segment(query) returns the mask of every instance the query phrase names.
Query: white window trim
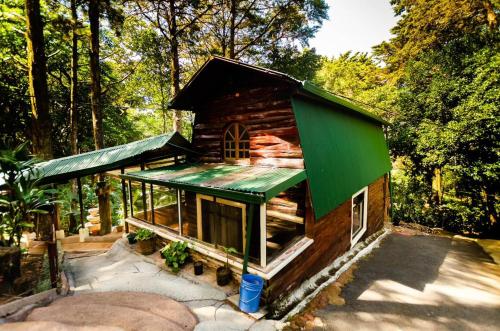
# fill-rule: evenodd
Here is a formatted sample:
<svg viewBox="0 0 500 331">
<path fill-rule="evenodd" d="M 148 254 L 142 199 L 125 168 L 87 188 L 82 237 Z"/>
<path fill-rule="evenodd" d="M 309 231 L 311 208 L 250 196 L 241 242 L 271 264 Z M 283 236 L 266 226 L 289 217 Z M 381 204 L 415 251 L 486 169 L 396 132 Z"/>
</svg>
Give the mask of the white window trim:
<svg viewBox="0 0 500 331">
<path fill-rule="evenodd" d="M 364 187 L 364 188 L 352 195 L 351 202 L 351 248 L 357 243 L 367 230 L 367 224 L 368 190 L 368 186 Z M 364 196 L 363 213 L 362 228 L 357 232 L 353 238 L 353 218 L 354 214 L 352 209 L 353 207 L 353 201 L 355 197 L 363 192 Z"/>
</svg>

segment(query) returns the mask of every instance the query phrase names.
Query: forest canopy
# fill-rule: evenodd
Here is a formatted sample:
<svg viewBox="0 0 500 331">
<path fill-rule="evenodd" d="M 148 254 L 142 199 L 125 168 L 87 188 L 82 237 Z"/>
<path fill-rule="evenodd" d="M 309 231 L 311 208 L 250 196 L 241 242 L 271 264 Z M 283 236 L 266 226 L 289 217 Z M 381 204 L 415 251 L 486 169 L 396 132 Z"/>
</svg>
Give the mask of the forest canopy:
<svg viewBox="0 0 500 331">
<path fill-rule="evenodd" d="M 374 47 L 373 55 L 350 52 L 331 58 L 318 55 L 308 43 L 328 17 L 328 7 L 325 0 L 210 0 L 206 1 L 144 0 L 122 1 L 106 0 L 2 0 L 0 7 L 0 149 L 10 148 L 26 141 L 31 141 L 31 151 L 40 158 L 60 157 L 124 143 L 176 129 L 189 138 L 192 128 L 193 116 L 190 112 L 168 111 L 167 104 L 194 72 L 213 54 L 282 71 L 300 79 L 307 79 L 376 113 L 393 123 L 386 130 L 393 163 L 393 220 L 416 222 L 457 231 L 498 235 L 499 191 L 499 152 L 500 58 L 499 45 L 498 2 L 478 0 L 390 0 L 398 20 L 392 31 L 394 37 Z"/>
</svg>

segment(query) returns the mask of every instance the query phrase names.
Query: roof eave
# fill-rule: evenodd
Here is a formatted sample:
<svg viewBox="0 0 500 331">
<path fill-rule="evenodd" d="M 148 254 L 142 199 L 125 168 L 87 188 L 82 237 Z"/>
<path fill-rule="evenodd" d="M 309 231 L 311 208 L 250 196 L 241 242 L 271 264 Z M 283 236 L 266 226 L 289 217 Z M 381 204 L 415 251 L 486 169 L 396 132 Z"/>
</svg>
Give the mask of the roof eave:
<svg viewBox="0 0 500 331">
<path fill-rule="evenodd" d="M 310 97 L 332 104 L 339 105 L 343 107 L 353 111 L 364 117 L 381 124 L 389 127 L 391 123 L 378 116 L 367 111 L 354 103 L 349 101 L 344 98 L 335 95 L 323 89 L 308 81 L 302 81 L 300 85 L 298 90 L 299 94 L 305 96 Z"/>
</svg>

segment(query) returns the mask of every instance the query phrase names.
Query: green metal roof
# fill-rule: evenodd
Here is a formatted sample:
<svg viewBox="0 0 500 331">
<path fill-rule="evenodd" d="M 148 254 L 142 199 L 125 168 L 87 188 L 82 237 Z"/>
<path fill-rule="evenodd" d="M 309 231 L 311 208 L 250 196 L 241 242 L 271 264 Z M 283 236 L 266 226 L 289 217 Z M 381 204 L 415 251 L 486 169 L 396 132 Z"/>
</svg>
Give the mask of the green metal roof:
<svg viewBox="0 0 500 331">
<path fill-rule="evenodd" d="M 336 95 L 315 85 L 309 81 L 301 81 L 287 74 L 261 67 L 248 64 L 234 60 L 216 56 L 214 56 L 203 64 L 203 66 L 193 75 L 189 81 L 169 103 L 169 108 L 176 109 L 192 109 L 195 102 L 199 101 L 203 95 L 213 95 L 219 89 L 234 81 L 241 82 L 245 80 L 249 81 L 251 75 L 260 75 L 261 79 L 255 81 L 264 83 L 267 80 L 279 81 L 295 86 L 297 93 L 304 94 L 330 104 L 342 107 L 336 107 L 336 111 L 346 111 L 354 113 L 366 119 L 387 125 L 391 124 L 378 116 L 369 112 L 358 105 L 342 97 Z M 324 109 L 328 112 L 332 109 Z"/>
<path fill-rule="evenodd" d="M 388 150 L 381 124 L 362 120 L 358 117 L 346 112 L 330 111 L 330 107 L 322 103 L 299 96 L 292 99 L 292 107 L 296 118 L 310 189 L 313 207 L 317 219 L 323 216 L 351 197 L 355 193 L 392 169 Z"/>
<path fill-rule="evenodd" d="M 123 167 L 137 164 L 142 161 L 147 161 L 153 158 L 165 158 L 171 156 L 184 154 L 190 151 L 190 143 L 177 132 L 174 133 L 164 134 L 125 144 L 71 156 L 50 160 L 36 165 L 36 170 L 44 182 L 56 182 L 117 169 Z"/>
<path fill-rule="evenodd" d="M 193 165 L 183 164 L 142 171 L 126 173 L 120 177 L 127 179 L 135 180 L 187 190 L 210 195 L 252 203 L 263 203 L 290 187 L 295 185 L 306 179 L 306 172 L 302 169 L 274 168 L 220 164 L 203 164 Z"/>
</svg>

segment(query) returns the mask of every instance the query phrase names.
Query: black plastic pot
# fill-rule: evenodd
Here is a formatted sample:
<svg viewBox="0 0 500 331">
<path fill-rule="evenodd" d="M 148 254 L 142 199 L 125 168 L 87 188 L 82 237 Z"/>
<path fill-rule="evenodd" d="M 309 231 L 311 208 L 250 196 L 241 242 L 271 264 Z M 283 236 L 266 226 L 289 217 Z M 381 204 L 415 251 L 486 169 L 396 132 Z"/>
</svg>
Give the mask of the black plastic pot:
<svg viewBox="0 0 500 331">
<path fill-rule="evenodd" d="M 203 274 L 203 263 L 201 261 L 198 261 L 194 262 L 194 273 L 195 275 L 199 275 Z"/>
<path fill-rule="evenodd" d="M 127 237 L 129 244 L 134 244 L 138 241 L 135 239 L 136 235 L 135 233 L 129 233 L 127 236 Z"/>
<path fill-rule="evenodd" d="M 231 275 L 232 277 L 231 271 L 230 269 L 223 266 L 224 267 L 219 267 L 216 271 L 217 285 L 222 286 L 228 285 L 231 280 Z"/>
</svg>

